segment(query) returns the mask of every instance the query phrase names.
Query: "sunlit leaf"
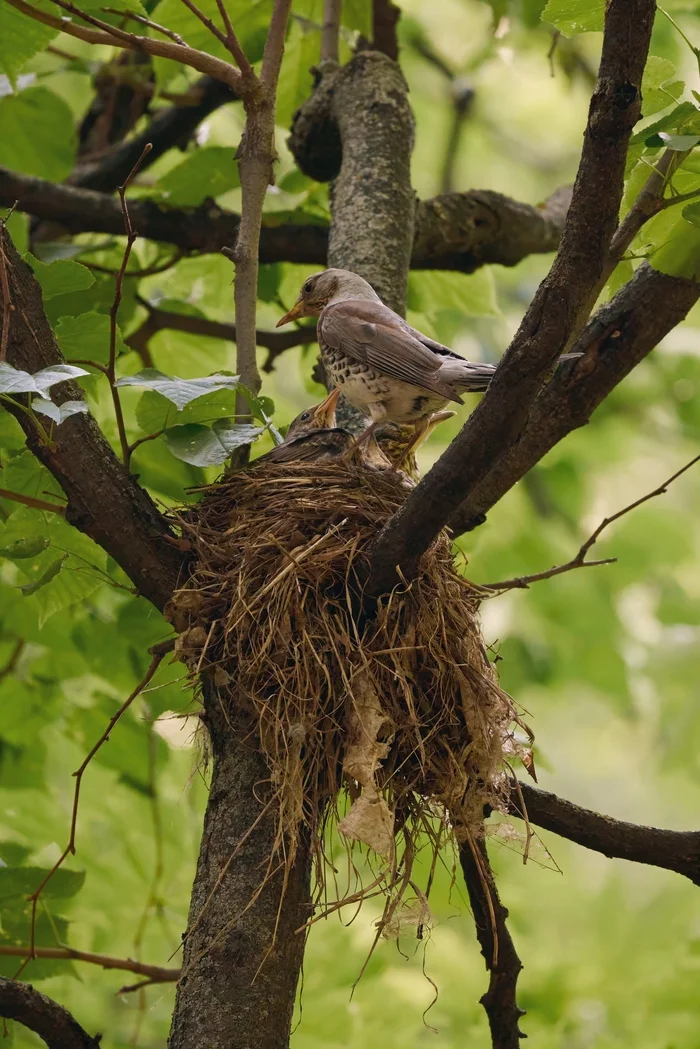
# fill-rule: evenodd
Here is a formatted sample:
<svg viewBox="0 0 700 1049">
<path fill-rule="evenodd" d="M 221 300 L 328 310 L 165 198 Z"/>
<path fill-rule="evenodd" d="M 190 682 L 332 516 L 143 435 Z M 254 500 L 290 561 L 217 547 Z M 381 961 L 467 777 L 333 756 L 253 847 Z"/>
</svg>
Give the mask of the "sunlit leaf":
<svg viewBox="0 0 700 1049">
<path fill-rule="evenodd" d="M 220 420 L 210 428 L 199 424 L 189 424 L 172 428 L 166 432 L 165 439 L 167 446 L 174 456 L 188 463 L 198 466 L 221 465 L 237 447 L 253 442 L 264 430 L 247 424 L 234 424 L 227 420 Z"/>
<path fill-rule="evenodd" d="M 48 397 L 47 392 L 52 386 L 72 378 L 89 374 L 85 369 L 73 365 L 61 364 L 48 367 L 32 374 L 15 368 L 5 362 L 0 362 L 0 393 L 11 395 L 23 393 L 36 393 L 43 397 Z"/>
<path fill-rule="evenodd" d="M 60 406 L 50 401 L 35 399 L 32 403 L 32 408 L 36 411 L 49 417 L 58 425 L 74 415 L 88 413 L 89 409 L 87 402 L 83 401 L 65 401 Z"/>
<path fill-rule="evenodd" d="M 234 149 L 223 147 L 203 147 L 195 150 L 184 160 L 161 178 L 157 186 L 169 204 L 176 206 L 195 206 L 201 204 L 206 198 L 214 198 L 240 185 L 239 173 Z"/>
<path fill-rule="evenodd" d="M 570 37 L 580 33 L 603 30 L 605 4 L 603 0 L 549 0 L 541 14 L 542 21 L 552 24 L 565 36 Z"/>
<path fill-rule="evenodd" d="M 168 399 L 180 409 L 184 408 L 188 403 L 208 393 L 224 389 L 235 390 L 238 384 L 238 377 L 218 374 L 196 379 L 181 379 L 177 377 L 171 377 L 155 369 L 146 369 L 134 375 L 117 380 L 116 386 L 137 386 L 156 391 Z"/>
<path fill-rule="evenodd" d="M 2 145 L 2 161 L 5 166 L 24 173 L 59 181 L 67 177 L 73 167 L 75 148 L 75 127 L 71 110 L 63 99 L 43 85 L 28 88 L 18 94 L 0 98 L 0 141 Z M 2 9 L 10 6 L 3 2 Z"/>
<path fill-rule="evenodd" d="M 68 260 L 57 260 L 47 265 L 29 253 L 24 257 L 31 267 L 37 280 L 41 286 L 43 299 L 47 300 L 57 295 L 87 290 L 95 283 L 95 277 L 86 267 L 76 262 Z"/>
</svg>

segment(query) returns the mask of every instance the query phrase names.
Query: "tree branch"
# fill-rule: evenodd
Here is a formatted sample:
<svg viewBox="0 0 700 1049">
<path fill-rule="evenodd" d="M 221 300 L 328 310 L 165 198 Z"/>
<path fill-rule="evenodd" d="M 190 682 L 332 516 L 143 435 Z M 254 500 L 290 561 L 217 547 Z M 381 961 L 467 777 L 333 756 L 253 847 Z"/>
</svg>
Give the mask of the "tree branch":
<svg viewBox="0 0 700 1049">
<path fill-rule="evenodd" d="M 146 492 L 131 479 L 89 414 L 76 414 L 55 428 L 50 445 L 43 443 L 31 419 L 18 409 L 16 416 L 26 435 L 27 445 L 60 483 L 67 497 L 66 519 L 96 542 L 117 561 L 145 597 L 161 609 L 169 598 L 182 574 L 182 557 L 167 540 L 171 535 L 168 525 Z M 40 288 L 28 266 L 22 261 L 6 230 L 0 228 L 0 241 L 7 257 L 11 296 L 14 307 L 8 347 L 8 361 L 15 367 L 34 373 L 47 366 L 62 363 L 63 359 L 44 313 Z M 82 390 L 73 382 L 55 387 L 55 402 L 82 399 Z"/>
<path fill-rule="evenodd" d="M 524 818 L 521 796 L 525 804 L 527 821 L 610 858 L 618 858 L 663 868 L 687 876 L 695 885 L 700 885 L 700 832 L 689 832 L 666 830 L 620 821 L 585 808 L 521 781 L 518 788 L 511 793 L 508 810 L 513 815 Z"/>
<path fill-rule="evenodd" d="M 484 841 L 482 837 L 461 843 L 459 855 L 475 923 L 477 936 L 490 978 L 488 990 L 480 999 L 488 1018 L 493 1049 L 518 1049 L 521 1039 L 526 1037 L 519 1029 L 519 1021 L 525 1012 L 518 1007 L 516 999 L 517 982 L 522 966 L 506 923 L 508 911 L 501 903 Z"/>
<path fill-rule="evenodd" d="M 229 64 L 207 53 L 169 40 L 165 41 L 125 32 L 100 21 L 74 5 L 63 0 L 52 0 L 59 6 L 73 15 L 90 22 L 104 25 L 106 29 L 91 29 L 63 17 L 56 17 L 21 0 L 5 0 L 12 6 L 33 19 L 68 35 L 92 44 L 121 48 L 170 59 L 181 63 L 220 80 L 234 90 L 239 89 L 242 81 L 240 72 Z"/>
<path fill-rule="evenodd" d="M 123 959 L 98 953 L 81 951 L 66 947 L 34 947 L 32 956 L 32 948 L 28 946 L 0 945 L 0 956 L 20 957 L 27 958 L 33 957 L 48 959 L 80 961 L 96 965 L 106 970 L 115 970 L 126 971 L 147 977 L 150 983 L 164 983 L 177 981 L 180 974 L 180 968 L 166 968 L 147 964 L 131 959 Z"/>
<path fill-rule="evenodd" d="M 397 34 L 397 26 L 401 13 L 400 8 L 388 0 L 373 0 L 373 24 L 372 45 L 375 50 L 384 54 L 392 60 L 397 61 L 399 52 Z"/>
<path fill-rule="evenodd" d="M 106 154 L 94 160 L 79 161 L 76 168 L 67 181 L 74 186 L 109 193 L 113 192 L 127 177 L 149 142 L 153 148 L 144 160 L 142 168 L 146 169 L 170 149 L 185 144 L 202 121 L 214 111 L 229 102 L 239 100 L 241 96 L 227 85 L 212 77 L 204 76 L 191 87 L 187 97 L 192 100 L 158 110 L 142 133 L 114 145 Z"/>
<path fill-rule="evenodd" d="M 471 273 L 484 264 L 497 263 L 511 267 L 530 254 L 552 252 L 558 244 L 571 191 L 564 186 L 540 207 L 520 203 L 495 192 L 478 190 L 441 196 L 417 203 L 415 224 L 416 228 L 410 267 L 417 269 L 448 269 Z M 72 233 L 85 232 L 123 234 L 123 223 L 118 202 L 101 193 L 13 172 L 0 166 L 0 206 L 10 206 L 17 200 L 19 209 L 42 219 L 57 221 Z M 176 209 L 146 199 L 130 202 L 130 213 L 140 236 L 155 241 L 169 243 L 186 252 L 216 253 L 236 241 L 241 217 L 209 202 L 196 209 Z M 325 266 L 327 260 L 329 227 L 310 223 L 262 227 L 259 260 L 262 264 L 283 261 Z M 120 146 L 113 163 L 94 176 L 106 189 L 115 189 L 114 179 L 122 174 L 132 153 Z"/>
<path fill-rule="evenodd" d="M 573 430 L 586 424 L 595 409 L 609 394 L 657 345 L 664 336 L 681 322 L 700 297 L 700 283 L 659 273 L 646 262 L 637 268 L 632 280 L 595 314 L 573 348 L 585 355 L 574 364 L 561 367 L 535 400 L 526 428 L 520 439 L 492 469 L 451 516 L 448 523 L 456 535 L 482 524 L 488 510 L 557 443 Z"/>
<path fill-rule="evenodd" d="M 99 1036 L 93 1038 L 89 1036 L 68 1011 L 29 985 L 0 977 L 0 1016 L 18 1022 L 39 1036 L 50 1049 L 101 1049 Z"/>
<path fill-rule="evenodd" d="M 337 63 L 339 59 L 339 35 L 342 4 L 342 0 L 324 0 L 320 55 L 321 61 L 331 60 Z"/>
<path fill-rule="evenodd" d="M 611 0 L 606 6 L 603 48 L 597 84 L 591 102 L 581 158 L 559 250 L 496 373 L 490 387 L 457 438 L 381 532 L 370 560 L 371 591 L 376 594 L 391 590 L 397 579 L 397 565 L 406 579 L 412 576 L 422 555 L 453 512 L 520 437 L 536 395 L 562 348 L 585 320 L 606 261 L 619 210 L 629 137 L 641 111 L 640 88 L 655 10 L 654 0 Z"/>
<path fill-rule="evenodd" d="M 258 273 L 263 208 L 268 185 L 274 183 L 273 163 L 276 155 L 274 145 L 276 89 L 284 48 L 285 33 L 292 0 L 275 0 L 264 49 L 259 84 L 256 77 L 256 90 L 244 97 L 246 121 L 237 156 L 242 196 L 241 215 L 234 251 L 225 252 L 235 263 L 234 299 L 237 330 L 237 370 L 243 384 L 256 395 L 259 391 L 261 382 L 257 366 L 255 335 Z M 241 400 L 239 412 L 245 414 L 245 404 Z"/>
<path fill-rule="evenodd" d="M 569 562 L 532 575 L 519 577 L 492 584 L 479 584 L 482 588 L 501 592 L 507 590 L 517 588 L 528 588 L 531 583 L 544 580 L 578 568 L 604 565 L 616 562 L 618 558 L 609 558 L 593 561 L 586 561 L 586 555 L 608 526 L 651 499 L 666 493 L 670 485 L 700 460 L 700 455 L 697 455 L 659 486 L 603 520 L 581 546 L 577 554 Z"/>
<path fill-rule="evenodd" d="M 142 306 L 148 311 L 148 315 L 140 327 L 124 340 L 126 345 L 143 356 L 149 341 L 158 331 L 169 329 L 236 342 L 236 325 L 158 308 L 143 300 L 139 300 Z M 272 365 L 277 356 L 289 349 L 301 345 L 308 345 L 316 342 L 316 327 L 314 323 L 286 331 L 256 329 L 256 344 L 269 350 L 268 358 L 261 368 L 266 373 L 272 372 Z"/>
</svg>

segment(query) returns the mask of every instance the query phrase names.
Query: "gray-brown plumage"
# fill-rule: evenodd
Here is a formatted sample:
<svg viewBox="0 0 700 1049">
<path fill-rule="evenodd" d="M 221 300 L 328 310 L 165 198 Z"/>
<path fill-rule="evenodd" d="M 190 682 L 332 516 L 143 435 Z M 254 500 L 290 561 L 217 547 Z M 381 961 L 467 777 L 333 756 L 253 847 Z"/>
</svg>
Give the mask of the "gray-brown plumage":
<svg viewBox="0 0 700 1049">
<path fill-rule="evenodd" d="M 278 322 L 278 326 L 302 316 L 319 316 L 317 331 L 322 360 L 329 380 L 376 426 L 386 421 L 414 425 L 416 442 L 420 440 L 431 416 L 449 401 L 462 403 L 461 392 L 485 392 L 496 369 L 495 365 L 471 362 L 410 326 L 399 315 L 383 304 L 371 286 L 360 276 L 347 270 L 329 269 L 306 279 L 295 306 Z"/>
</svg>

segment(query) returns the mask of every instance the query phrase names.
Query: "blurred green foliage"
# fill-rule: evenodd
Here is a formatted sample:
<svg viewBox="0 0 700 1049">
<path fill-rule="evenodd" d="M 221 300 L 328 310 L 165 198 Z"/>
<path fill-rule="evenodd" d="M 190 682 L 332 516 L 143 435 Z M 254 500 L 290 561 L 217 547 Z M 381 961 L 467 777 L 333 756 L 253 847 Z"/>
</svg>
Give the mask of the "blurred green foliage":
<svg viewBox="0 0 700 1049">
<path fill-rule="evenodd" d="M 688 473 L 669 492 L 606 531 L 594 555 L 618 558 L 612 566 L 575 572 L 493 599 L 484 606 L 484 631 L 505 686 L 530 713 L 542 786 L 616 817 L 677 828 L 692 827 L 700 800 L 700 543 L 698 474 Z M 68 842 L 75 770 L 148 666 L 147 649 L 170 629 L 101 550 L 60 518 L 0 498 L 0 946 L 28 942 L 28 895 Z M 525 867 L 518 827 L 493 834 L 491 851 L 524 970 L 520 981 L 525 1031 L 541 1049 L 693 1049 L 698 1045 L 700 947 L 697 890 L 677 875 L 610 861 L 545 834 Z M 402 58 L 418 123 L 413 180 L 421 197 L 440 191 L 456 84 L 465 82 L 475 91 L 452 176 L 453 189 L 491 188 L 534 203 L 574 176 L 599 47 L 603 0 L 402 0 Z M 164 665 L 100 750 L 84 776 L 75 854 L 39 903 L 36 941 L 175 965 L 184 928 L 206 797 L 206 764 L 197 730 L 196 707 L 179 664 Z M 601 519 L 654 487 L 697 452 L 700 436 L 700 310 L 696 309 L 600 408 L 586 428 L 571 435 L 489 514 L 488 524 L 458 540 L 474 580 L 492 582 L 568 560 Z M 436 924 L 426 942 L 381 943 L 351 995 L 374 935 L 374 906 L 316 924 L 310 936 L 295 1049 L 488 1045 L 487 1024 L 478 1000 L 487 982 L 452 854 L 445 854 L 432 898 Z M 3 4 L 0 8 L 0 66 L 19 90 L 0 94 L 1 162 L 22 171 L 61 181 L 74 166 L 75 128 L 90 96 L 94 61 L 111 57 L 67 37 L 59 43 L 75 60 L 44 50 L 52 34 Z M 417 273 L 410 275 L 410 321 L 474 359 L 498 360 L 550 259 L 529 258 L 512 270 L 489 268 L 475 274 Z M 692 0 L 669 0 L 657 20 L 645 83 L 644 121 L 630 150 L 625 208 L 630 206 L 664 140 L 653 135 L 684 136 L 683 149 L 700 133 L 695 45 L 700 44 L 700 5 Z M 182 407 L 153 390 L 126 385 L 121 391 L 131 440 L 168 428 L 169 432 L 137 448 L 132 468 L 163 506 L 179 502 L 219 470 L 187 462 L 184 437 L 225 433 L 235 395 L 214 385 L 214 391 Z M 130 980 L 85 964 L 40 960 L 23 974 L 65 1005 L 111 1049 L 163 1047 L 175 992 L 169 986 L 116 995 Z M 113 278 L 83 264 L 119 268 L 124 242 L 85 234 L 31 262 L 42 285 L 49 315 L 66 356 L 106 361 Z M 284 142 L 289 119 L 309 90 L 318 47 L 322 0 L 297 0 L 281 79 L 278 186 L 268 197 L 268 221 L 322 221 L 328 216 L 328 191 L 298 173 Z M 133 192 L 194 206 L 207 196 L 234 210 L 241 202 L 233 156 L 243 124 L 240 107 L 226 106 L 207 119 L 199 148 L 163 156 Z M 176 310 L 231 320 L 231 266 L 220 256 L 202 256 L 148 277 L 127 277 L 120 316 L 119 375 L 134 376 L 145 364 L 124 342 L 146 317 L 137 295 Z M 669 210 L 643 228 L 631 252 L 670 272 L 699 276 L 698 205 Z M 228 342 L 165 329 L 151 339 L 152 364 L 166 375 L 186 380 L 234 372 L 235 348 Z M 1 486 L 36 498 L 61 501 L 59 486 L 25 449 L 17 423 L 0 410 Z M 282 426 L 321 392 L 310 377 L 315 354 L 308 348 L 286 351 L 264 384 Z M 313 267 L 276 264 L 261 269 L 258 326 L 271 328 Z M 250 58 L 259 59 L 271 3 L 234 0 L 228 8 Z M 216 53 L 219 46 L 178 0 L 159 0 L 152 17 Z M 92 411 L 115 447 L 117 436 L 106 383 L 93 375 L 81 381 Z M 346 57 L 355 32 L 369 33 L 367 0 L 345 0 L 342 44 Z M 158 90 L 183 91 L 194 76 L 169 61 L 155 60 Z M 441 427 L 420 453 L 426 469 L 463 424 L 462 415 Z M 130 270 L 149 267 L 169 257 L 166 250 L 138 240 Z M 695 149 L 678 175 L 677 192 L 700 189 L 700 163 Z M 9 226 L 22 251 L 27 248 L 27 220 L 15 213 Z M 625 261 L 611 278 L 605 297 L 629 277 L 633 262 Z M 13 1027 L 8 1044 L 24 1049 L 39 1042 Z M 0 973 L 12 976 L 20 960 L 0 955 Z M 255 451 L 271 446 L 266 432 Z"/>
</svg>

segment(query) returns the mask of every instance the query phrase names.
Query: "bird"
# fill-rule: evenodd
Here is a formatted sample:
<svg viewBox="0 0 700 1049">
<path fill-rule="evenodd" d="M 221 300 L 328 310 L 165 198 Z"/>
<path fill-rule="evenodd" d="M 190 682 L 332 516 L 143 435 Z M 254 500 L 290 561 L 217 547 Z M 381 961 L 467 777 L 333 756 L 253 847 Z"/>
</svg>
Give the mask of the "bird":
<svg viewBox="0 0 700 1049">
<path fill-rule="evenodd" d="M 263 462 L 287 463 L 292 462 L 326 461 L 336 459 L 340 459 L 344 456 L 352 457 L 355 442 L 352 433 L 336 425 L 335 409 L 341 390 L 335 387 L 321 403 L 306 409 L 297 415 L 288 428 L 283 442 L 265 454 L 256 459 L 256 463 Z"/>
<path fill-rule="evenodd" d="M 304 282 L 295 305 L 277 322 L 277 327 L 304 316 L 318 316 L 317 332 L 322 361 L 329 379 L 370 422 L 359 442 L 366 440 L 376 427 L 387 421 L 413 427 L 413 436 L 407 454 L 423 439 L 432 416 L 449 402 L 463 403 L 460 393 L 486 391 L 497 365 L 471 362 L 412 327 L 396 313 L 383 303 L 370 284 L 359 275 L 348 270 L 331 268 L 311 276 Z"/>
<path fill-rule="evenodd" d="M 455 416 L 456 412 L 449 410 L 443 410 L 432 414 L 416 440 L 414 440 L 414 426 L 388 422 L 381 425 L 375 432 L 375 437 L 377 445 L 391 463 L 394 469 L 399 469 L 415 482 L 419 480 L 420 475 L 415 453 L 419 445 L 423 443 L 440 423 Z"/>
</svg>

